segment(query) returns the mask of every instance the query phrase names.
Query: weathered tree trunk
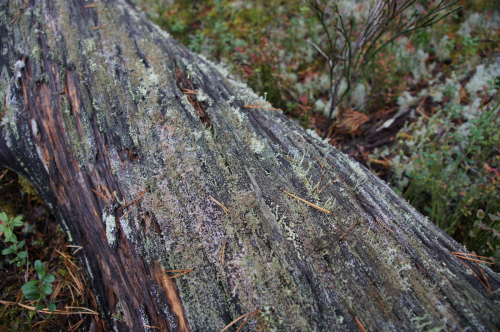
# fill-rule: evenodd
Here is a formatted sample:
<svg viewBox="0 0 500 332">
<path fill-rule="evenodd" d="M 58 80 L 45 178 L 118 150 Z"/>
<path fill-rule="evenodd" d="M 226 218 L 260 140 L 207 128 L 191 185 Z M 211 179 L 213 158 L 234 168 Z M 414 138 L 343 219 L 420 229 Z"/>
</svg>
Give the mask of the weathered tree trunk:
<svg viewBox="0 0 500 332">
<path fill-rule="evenodd" d="M 0 94 L 2 105 L 2 124 L 0 128 L 0 163 L 29 179 L 50 207 L 74 245 L 84 246 L 78 255 L 96 292 L 103 316 L 120 331 L 218 331 L 241 314 L 261 310 L 244 329 L 287 331 L 358 330 L 356 319 L 369 331 L 394 330 L 498 330 L 500 326 L 500 294 L 490 295 L 480 279 L 451 253 L 465 250 L 392 191 L 388 185 L 342 153 L 303 130 L 275 110 L 243 107 L 265 101 L 212 63 L 186 50 L 143 16 L 142 12 L 123 0 L 98 1 L 95 8 L 84 0 L 25 0 L 13 0 L 0 2 Z M 479 263 L 493 290 L 500 287 L 500 277 L 484 265 Z M 332 212 L 328 214 L 286 194 L 280 188 Z M 181 269 L 195 269 L 179 278 L 167 279 Z M 123 321 L 111 318 L 122 309 Z M 479 268 L 469 265 L 482 278 Z"/>
</svg>

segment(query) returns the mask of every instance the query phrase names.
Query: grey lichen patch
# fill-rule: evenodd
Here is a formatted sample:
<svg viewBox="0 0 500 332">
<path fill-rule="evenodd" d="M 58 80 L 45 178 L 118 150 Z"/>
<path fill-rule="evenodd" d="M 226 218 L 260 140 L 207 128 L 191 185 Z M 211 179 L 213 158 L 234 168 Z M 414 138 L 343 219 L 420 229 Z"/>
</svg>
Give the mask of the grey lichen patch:
<svg viewBox="0 0 500 332">
<path fill-rule="evenodd" d="M 266 145 L 258 136 L 256 133 L 252 133 L 252 134 L 249 139 L 249 142 L 250 148 L 253 152 L 257 154 L 261 154 L 265 151 L 267 146 Z"/>
<path fill-rule="evenodd" d="M 87 52 L 92 52 L 96 50 L 96 46 L 94 38 L 88 38 L 84 40 L 85 48 Z"/>
<path fill-rule="evenodd" d="M 104 209 L 102 213 L 102 219 L 106 227 L 106 235 L 108 243 L 109 244 L 111 248 L 115 248 L 117 239 L 117 229 L 116 225 L 115 216 L 106 209 Z"/>
<path fill-rule="evenodd" d="M 313 185 L 310 180 L 307 176 L 309 173 L 313 165 L 313 161 L 307 161 L 304 163 L 305 158 L 307 153 L 302 154 L 302 157 L 298 152 L 294 155 L 294 159 L 298 162 L 294 162 L 292 166 L 295 172 L 305 185 L 309 193 L 318 201 L 319 197 L 315 189 L 317 189 Z"/>
</svg>

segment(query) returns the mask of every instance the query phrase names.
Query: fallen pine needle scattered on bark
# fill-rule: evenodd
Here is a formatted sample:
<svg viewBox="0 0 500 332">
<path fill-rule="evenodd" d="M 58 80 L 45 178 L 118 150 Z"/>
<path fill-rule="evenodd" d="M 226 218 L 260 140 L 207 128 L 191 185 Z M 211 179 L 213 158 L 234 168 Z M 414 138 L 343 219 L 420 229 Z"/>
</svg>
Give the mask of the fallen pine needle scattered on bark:
<svg viewBox="0 0 500 332">
<path fill-rule="evenodd" d="M 321 194 L 322 190 L 323 191 L 331 184 L 339 181 L 337 178 L 336 180 L 332 180 L 325 185 L 318 193 L 319 194 Z"/>
<path fill-rule="evenodd" d="M 391 232 L 394 233 L 394 231 L 393 231 L 386 226 L 375 216 L 375 218 L 379 225 L 385 228 Z"/>
<path fill-rule="evenodd" d="M 169 270 L 164 272 L 182 272 L 176 275 L 165 278 L 163 279 L 167 280 L 179 277 L 188 273 L 194 270 L 194 268 L 190 268 L 192 269 L 173 270 Z"/>
<path fill-rule="evenodd" d="M 463 264 L 477 277 L 480 282 L 485 288 L 489 294 L 490 295 L 492 294 L 491 291 L 490 287 L 487 286 L 489 286 L 489 282 L 488 285 L 486 285 L 472 268 L 461 259 L 464 257 L 460 257 L 456 256 L 462 264 Z"/>
<path fill-rule="evenodd" d="M 359 221 L 360 220 L 356 220 L 356 222 L 347 229 L 342 235 L 343 238 L 354 226 L 356 226 Z"/>
<path fill-rule="evenodd" d="M 261 312 L 260 310 L 257 310 L 250 312 L 243 315 L 234 320 L 229 324 L 222 330 L 219 332 L 224 332 L 226 331 L 233 325 L 240 320 L 246 317 L 250 320 L 251 316 L 249 319 L 248 317 L 251 315 L 253 317 Z M 237 332 L 241 330 L 242 326 L 249 320 L 245 320 L 238 330 L 237 331 Z"/>
<path fill-rule="evenodd" d="M 323 172 L 322 172 L 319 180 L 317 185 L 315 187 L 316 192 L 319 194 L 319 192 L 318 191 L 321 184 L 322 179 L 324 175 L 324 169 Z"/>
<path fill-rule="evenodd" d="M 147 189 L 145 189 L 138 197 L 121 208 L 123 208 L 129 205 L 133 202 L 135 201 L 135 203 L 133 205 L 125 215 L 121 217 L 121 219 L 125 218 L 133 209 L 137 204 L 143 196 Z"/>
<path fill-rule="evenodd" d="M 219 263 L 220 261 L 223 267 L 224 265 L 224 255 L 227 242 L 224 242 L 223 246 L 219 255 Z"/>
<path fill-rule="evenodd" d="M 100 193 L 93 189 L 92 190 L 92 191 L 102 198 L 106 200 L 108 200 L 108 198 Z"/>
<path fill-rule="evenodd" d="M 472 254 L 456 252 L 452 252 L 457 258 L 458 256 L 456 255 L 465 256 L 472 256 L 478 258 L 482 258 L 493 261 L 490 263 L 491 262 L 478 261 L 487 264 L 492 264 L 496 261 L 493 258 L 489 257 L 480 256 Z M 473 260 L 472 258 L 466 257 L 462 257 L 465 259 Z"/>
<path fill-rule="evenodd" d="M 229 210 L 221 203 L 218 201 L 213 197 L 209 194 L 210 197 L 215 203 L 221 207 L 226 214 L 227 215 L 229 214 Z"/>
<path fill-rule="evenodd" d="M 353 317 L 355 318 L 355 321 L 357 325 L 361 332 L 366 332 L 366 330 L 360 321 L 357 317 Z"/>
<path fill-rule="evenodd" d="M 281 188 L 278 188 L 281 190 L 286 194 L 303 202 L 321 211 L 329 214 L 332 211 L 327 210 L 316 205 L 305 200 L 290 193 Z"/>
</svg>

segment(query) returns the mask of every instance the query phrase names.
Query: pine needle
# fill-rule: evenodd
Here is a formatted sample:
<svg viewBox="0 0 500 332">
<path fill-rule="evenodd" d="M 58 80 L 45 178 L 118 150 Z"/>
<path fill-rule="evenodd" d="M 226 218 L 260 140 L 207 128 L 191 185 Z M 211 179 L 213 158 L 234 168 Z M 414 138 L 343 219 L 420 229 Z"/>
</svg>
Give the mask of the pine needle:
<svg viewBox="0 0 500 332">
<path fill-rule="evenodd" d="M 140 200 L 146 191 L 146 189 L 135 199 L 135 203 L 134 204 L 125 215 L 120 218 L 123 219 L 130 213 Z M 133 202 L 133 201 L 128 204 L 124 206 L 124 207 L 128 205 Z"/>
<path fill-rule="evenodd" d="M 355 225 L 356 227 L 356 224 L 360 221 L 358 220 L 346 230 L 342 236 L 343 238 Z"/>
<path fill-rule="evenodd" d="M 357 317 L 354 317 L 356 323 L 361 332 L 366 332 L 366 330 L 360 321 Z"/>
<path fill-rule="evenodd" d="M 305 200 L 290 193 L 281 188 L 278 188 L 281 190 L 286 194 L 303 202 L 321 211 L 329 214 L 332 211 L 327 210 L 316 205 Z"/>
<path fill-rule="evenodd" d="M 468 256 L 473 256 L 486 259 L 493 261 L 496 261 L 493 258 L 489 257 L 480 256 L 473 254 L 466 253 L 456 252 L 451 252 L 454 254 L 458 254 Z"/>
<path fill-rule="evenodd" d="M 102 198 L 106 200 L 107 200 L 109 199 L 105 196 L 96 191 L 97 190 L 92 189 L 93 192 Z"/>
<path fill-rule="evenodd" d="M 255 311 L 250 312 L 243 315 L 239 317 L 234 320 L 229 324 L 222 330 L 219 332 L 224 332 L 228 330 L 230 327 L 240 320 L 253 314 L 254 316 L 262 311 L 258 310 L 255 310 Z M 243 324 L 242 325 L 243 327 Z"/>
<path fill-rule="evenodd" d="M 94 8 L 98 7 L 98 5 L 94 3 L 83 7 L 84 8 Z"/>
<path fill-rule="evenodd" d="M 164 272 L 183 272 L 176 275 L 165 278 L 163 279 L 167 280 L 179 277 L 188 273 L 194 270 L 194 268 L 190 268 L 192 269 L 175 270 L 169 270 Z"/>
<path fill-rule="evenodd" d="M 393 233 L 395 232 L 393 231 L 383 224 L 378 218 L 378 217 L 375 216 L 375 218 L 379 225 L 380 225 L 388 230 Z"/>
<path fill-rule="evenodd" d="M 209 194 L 210 197 L 215 203 L 221 207 L 226 214 L 227 215 L 229 214 L 229 210 L 221 203 L 218 201 L 213 197 Z"/>
<path fill-rule="evenodd" d="M 219 255 L 219 263 L 220 261 L 223 268 L 224 264 L 224 255 L 227 242 L 224 242 L 223 246 Z"/>
<path fill-rule="evenodd" d="M 461 263 L 465 265 L 478 279 L 480 282 L 485 288 L 490 295 L 491 295 L 491 292 L 489 288 L 481 279 L 473 269 L 461 259 L 463 257 L 457 257 Z"/>
<path fill-rule="evenodd" d="M 336 180 L 332 180 L 325 185 L 318 193 L 319 194 L 323 191 L 331 184 L 339 181 L 337 178 Z"/>
<path fill-rule="evenodd" d="M 471 258 L 466 256 L 462 256 L 459 254 L 453 254 L 458 258 L 459 258 L 472 261 L 477 262 L 483 263 L 486 264 L 495 264 L 492 262 L 486 262 L 479 260 Z"/>
</svg>

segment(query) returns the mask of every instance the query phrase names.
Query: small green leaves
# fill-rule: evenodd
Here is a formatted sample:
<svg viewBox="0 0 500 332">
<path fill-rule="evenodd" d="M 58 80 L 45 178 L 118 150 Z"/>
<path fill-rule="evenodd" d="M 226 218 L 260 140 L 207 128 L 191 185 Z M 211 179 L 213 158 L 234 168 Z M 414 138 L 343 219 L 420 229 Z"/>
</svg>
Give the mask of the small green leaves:
<svg viewBox="0 0 500 332">
<path fill-rule="evenodd" d="M 55 276 L 45 273 L 45 263 L 42 263 L 39 259 L 35 263 L 35 268 L 38 272 L 40 281 L 38 280 L 32 280 L 25 284 L 21 289 L 27 300 L 35 300 L 37 301 L 45 297 L 45 295 L 50 295 L 53 291 L 53 286 L 52 284 L 55 280 Z M 55 310 L 55 303 L 51 302 L 53 310 L 50 311 Z M 24 255 L 27 253 L 23 251 Z M 41 310 L 40 308 L 36 310 Z"/>
<path fill-rule="evenodd" d="M 10 242 L 14 242 L 9 239 L 13 236 L 13 232 L 12 228 L 8 227 L 6 229 L 5 227 L 4 233 L 6 240 L 6 241 Z"/>
<path fill-rule="evenodd" d="M 53 283 L 55 281 L 55 277 L 54 276 L 49 274 L 45 274 L 42 278 L 42 281 L 48 283 Z"/>
<path fill-rule="evenodd" d="M 56 310 L 55 299 L 53 299 L 48 306 L 49 307 L 47 307 L 50 312 L 52 312 Z"/>
<path fill-rule="evenodd" d="M 21 221 L 23 217 L 23 215 L 19 215 L 14 218 L 14 219 L 11 223 L 12 226 L 17 227 L 23 226 L 24 223 Z"/>
<path fill-rule="evenodd" d="M 4 223 L 8 221 L 8 217 L 6 213 L 5 212 L 1 212 L 0 215 L 0 220 L 4 222 Z"/>
<path fill-rule="evenodd" d="M 42 284 L 41 290 L 44 294 L 49 295 L 52 293 L 52 284 L 44 284 L 43 286 Z"/>
<path fill-rule="evenodd" d="M 35 263 L 35 268 L 38 273 L 40 277 L 40 280 L 45 274 L 45 263 L 43 263 L 39 260 L 38 259 Z"/>
<path fill-rule="evenodd" d="M 26 283 L 26 284 L 22 286 L 23 287 L 21 289 L 24 295 L 36 292 L 38 292 L 38 282 L 37 280 L 33 280 Z"/>
</svg>

